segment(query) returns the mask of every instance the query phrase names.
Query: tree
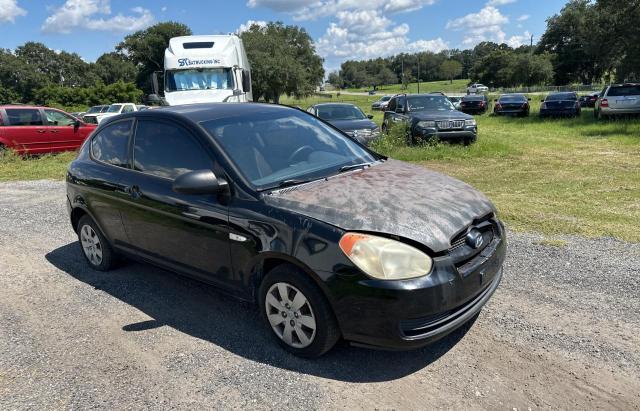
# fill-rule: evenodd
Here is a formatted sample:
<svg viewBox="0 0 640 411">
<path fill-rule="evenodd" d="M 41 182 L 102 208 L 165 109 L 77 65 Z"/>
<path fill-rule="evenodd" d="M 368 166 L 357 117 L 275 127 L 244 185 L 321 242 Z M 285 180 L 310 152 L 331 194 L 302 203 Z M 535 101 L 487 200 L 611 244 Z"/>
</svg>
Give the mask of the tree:
<svg viewBox="0 0 640 411">
<path fill-rule="evenodd" d="M 253 96 L 255 101 L 261 98 L 278 103 L 282 94 L 293 95 L 299 98 L 312 94 L 324 78 L 323 59 L 317 55 L 311 38 L 305 30 L 296 26 L 286 26 L 280 22 L 271 22 L 264 26 L 255 24 L 241 34 L 252 69 Z"/>
<path fill-rule="evenodd" d="M 129 58 L 131 62 L 138 66 L 139 70 L 136 81 L 138 87 L 142 88 L 145 92 L 150 93 L 152 89 L 151 84 L 151 76 L 154 71 L 163 71 L 164 67 L 164 53 L 169 44 L 169 40 L 174 37 L 191 35 L 192 31 L 189 27 L 183 24 L 175 22 L 163 22 L 139 31 L 125 37 L 123 41 L 116 46 L 116 50 Z"/>
<path fill-rule="evenodd" d="M 608 71 L 615 70 L 617 81 L 640 81 L 640 23 L 640 0 L 598 0 L 594 7 L 597 24 L 593 29 L 598 31 L 592 35 L 598 40 L 589 43 L 588 47 L 591 54 L 600 56 L 604 63 L 602 66 Z"/>
<path fill-rule="evenodd" d="M 443 77 L 450 80 L 451 85 L 453 83 L 453 79 L 461 75 L 463 70 L 463 65 L 457 60 L 450 59 L 444 61 L 440 66 L 440 72 Z"/>
<path fill-rule="evenodd" d="M 120 81 L 127 83 L 128 82 L 135 82 L 138 70 L 134 63 L 129 59 L 121 54 L 114 52 L 106 53 L 99 57 L 93 67 L 93 71 L 98 75 L 105 84 L 111 84 Z"/>
<path fill-rule="evenodd" d="M 392 84 L 396 84 L 398 81 L 398 77 L 389 67 L 381 66 L 376 75 L 372 76 L 371 86 L 376 90 L 378 86 Z"/>
<path fill-rule="evenodd" d="M 342 89 L 344 85 L 344 81 L 340 75 L 339 72 L 335 71 L 329 74 L 328 79 L 328 83 L 335 87 L 337 89 Z"/>
</svg>

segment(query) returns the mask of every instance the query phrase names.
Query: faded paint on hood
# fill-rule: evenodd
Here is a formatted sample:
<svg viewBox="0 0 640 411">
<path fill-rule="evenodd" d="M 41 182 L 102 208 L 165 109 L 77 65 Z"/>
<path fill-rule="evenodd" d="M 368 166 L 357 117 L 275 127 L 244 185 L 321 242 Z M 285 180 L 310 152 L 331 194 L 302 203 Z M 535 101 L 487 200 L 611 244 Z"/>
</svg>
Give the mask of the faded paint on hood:
<svg viewBox="0 0 640 411">
<path fill-rule="evenodd" d="M 423 244 L 435 252 L 447 250 L 453 237 L 476 219 L 494 211 L 494 206 L 483 194 L 458 180 L 422 167 L 395 160 L 387 161 L 364 170 L 352 172 L 309 184 L 273 192 L 265 196 L 265 201 L 270 205 L 286 209 L 336 226 L 345 230 L 379 232 L 408 238 Z"/>
</svg>

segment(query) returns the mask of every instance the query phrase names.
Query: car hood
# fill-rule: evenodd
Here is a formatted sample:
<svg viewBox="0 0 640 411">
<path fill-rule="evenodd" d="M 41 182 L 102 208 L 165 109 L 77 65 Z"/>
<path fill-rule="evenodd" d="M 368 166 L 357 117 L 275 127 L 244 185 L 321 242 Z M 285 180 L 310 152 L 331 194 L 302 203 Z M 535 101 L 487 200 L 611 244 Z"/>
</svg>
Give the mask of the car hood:
<svg viewBox="0 0 640 411">
<path fill-rule="evenodd" d="M 359 231 L 385 233 L 410 239 L 421 243 L 436 253 L 448 250 L 452 238 L 476 219 L 495 211 L 494 206 L 483 194 L 458 180 L 422 167 L 394 160 L 389 160 L 365 170 L 360 170 L 304 185 L 284 189 L 265 195 L 265 202 L 272 206 L 284 209 L 328 223 L 347 231 Z"/>
<path fill-rule="evenodd" d="M 413 119 L 415 119 L 419 121 L 424 120 L 443 120 L 466 119 L 472 119 L 473 116 L 456 110 L 441 112 L 443 111 L 425 111 L 411 112 L 410 115 Z"/>
<path fill-rule="evenodd" d="M 327 121 L 335 127 L 343 131 L 348 130 L 373 129 L 378 125 L 372 121 L 368 119 L 363 119 L 359 120 L 337 120 Z"/>
</svg>

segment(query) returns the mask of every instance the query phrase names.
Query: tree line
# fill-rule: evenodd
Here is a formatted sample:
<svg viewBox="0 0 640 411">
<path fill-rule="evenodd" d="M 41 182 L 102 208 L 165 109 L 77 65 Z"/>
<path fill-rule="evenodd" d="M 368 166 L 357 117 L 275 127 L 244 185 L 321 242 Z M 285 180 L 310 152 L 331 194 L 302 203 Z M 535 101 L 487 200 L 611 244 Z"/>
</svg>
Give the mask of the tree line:
<svg viewBox="0 0 640 411">
<path fill-rule="evenodd" d="M 164 70 L 164 51 L 172 37 L 192 35 L 191 29 L 182 23 L 164 22 L 128 35 L 109 52 L 102 55 L 94 62 L 86 62 L 78 54 L 51 50 L 42 43 L 28 42 L 14 50 L 0 49 L 0 103 L 32 103 L 79 110 L 87 106 L 121 101 L 142 102 L 143 96 L 152 93 L 152 73 Z M 273 22 L 266 25 L 254 25 L 241 34 L 252 69 L 253 99 L 278 102 L 282 93 L 299 97 L 311 95 L 324 78 L 323 59 L 317 55 L 311 38 L 305 30 L 296 26 L 287 26 L 279 22 Z"/>
<path fill-rule="evenodd" d="M 482 83 L 494 87 L 509 87 L 543 85 L 591 84 L 603 82 L 640 80 L 640 0 L 570 0 L 560 12 L 547 20 L 547 29 L 536 46 L 526 45 L 517 47 L 491 42 L 483 42 L 469 50 L 447 50 L 439 53 L 425 52 L 407 54 L 402 53 L 386 58 L 379 58 L 362 61 L 344 61 L 339 70 L 329 74 L 329 82 L 338 88 L 349 87 L 357 88 L 370 87 L 374 89 L 381 85 L 460 78 Z"/>
</svg>

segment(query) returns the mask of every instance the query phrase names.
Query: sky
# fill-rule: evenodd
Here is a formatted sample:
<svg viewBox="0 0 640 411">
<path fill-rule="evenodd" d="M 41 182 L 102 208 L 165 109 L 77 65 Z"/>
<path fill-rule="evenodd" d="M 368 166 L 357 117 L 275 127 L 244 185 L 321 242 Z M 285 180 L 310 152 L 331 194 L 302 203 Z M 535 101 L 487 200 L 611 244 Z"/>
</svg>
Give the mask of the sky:
<svg viewBox="0 0 640 411">
<path fill-rule="evenodd" d="M 28 41 L 42 42 L 52 49 L 77 53 L 87 61 L 94 61 L 102 54 L 110 51 L 128 34 L 158 22 L 170 20 L 187 24 L 195 34 L 216 34 L 237 32 L 255 22 L 279 21 L 304 27 L 314 41 L 318 53 L 324 58 L 327 71 L 338 69 L 342 61 L 352 59 L 358 60 L 409 52 L 472 48 L 481 41 L 505 42 L 513 46 L 529 43 L 532 34 L 536 43 L 545 29 L 547 18 L 560 11 L 567 0 L 207 0 L 0 0 L 0 48 L 12 49 Z"/>
</svg>

